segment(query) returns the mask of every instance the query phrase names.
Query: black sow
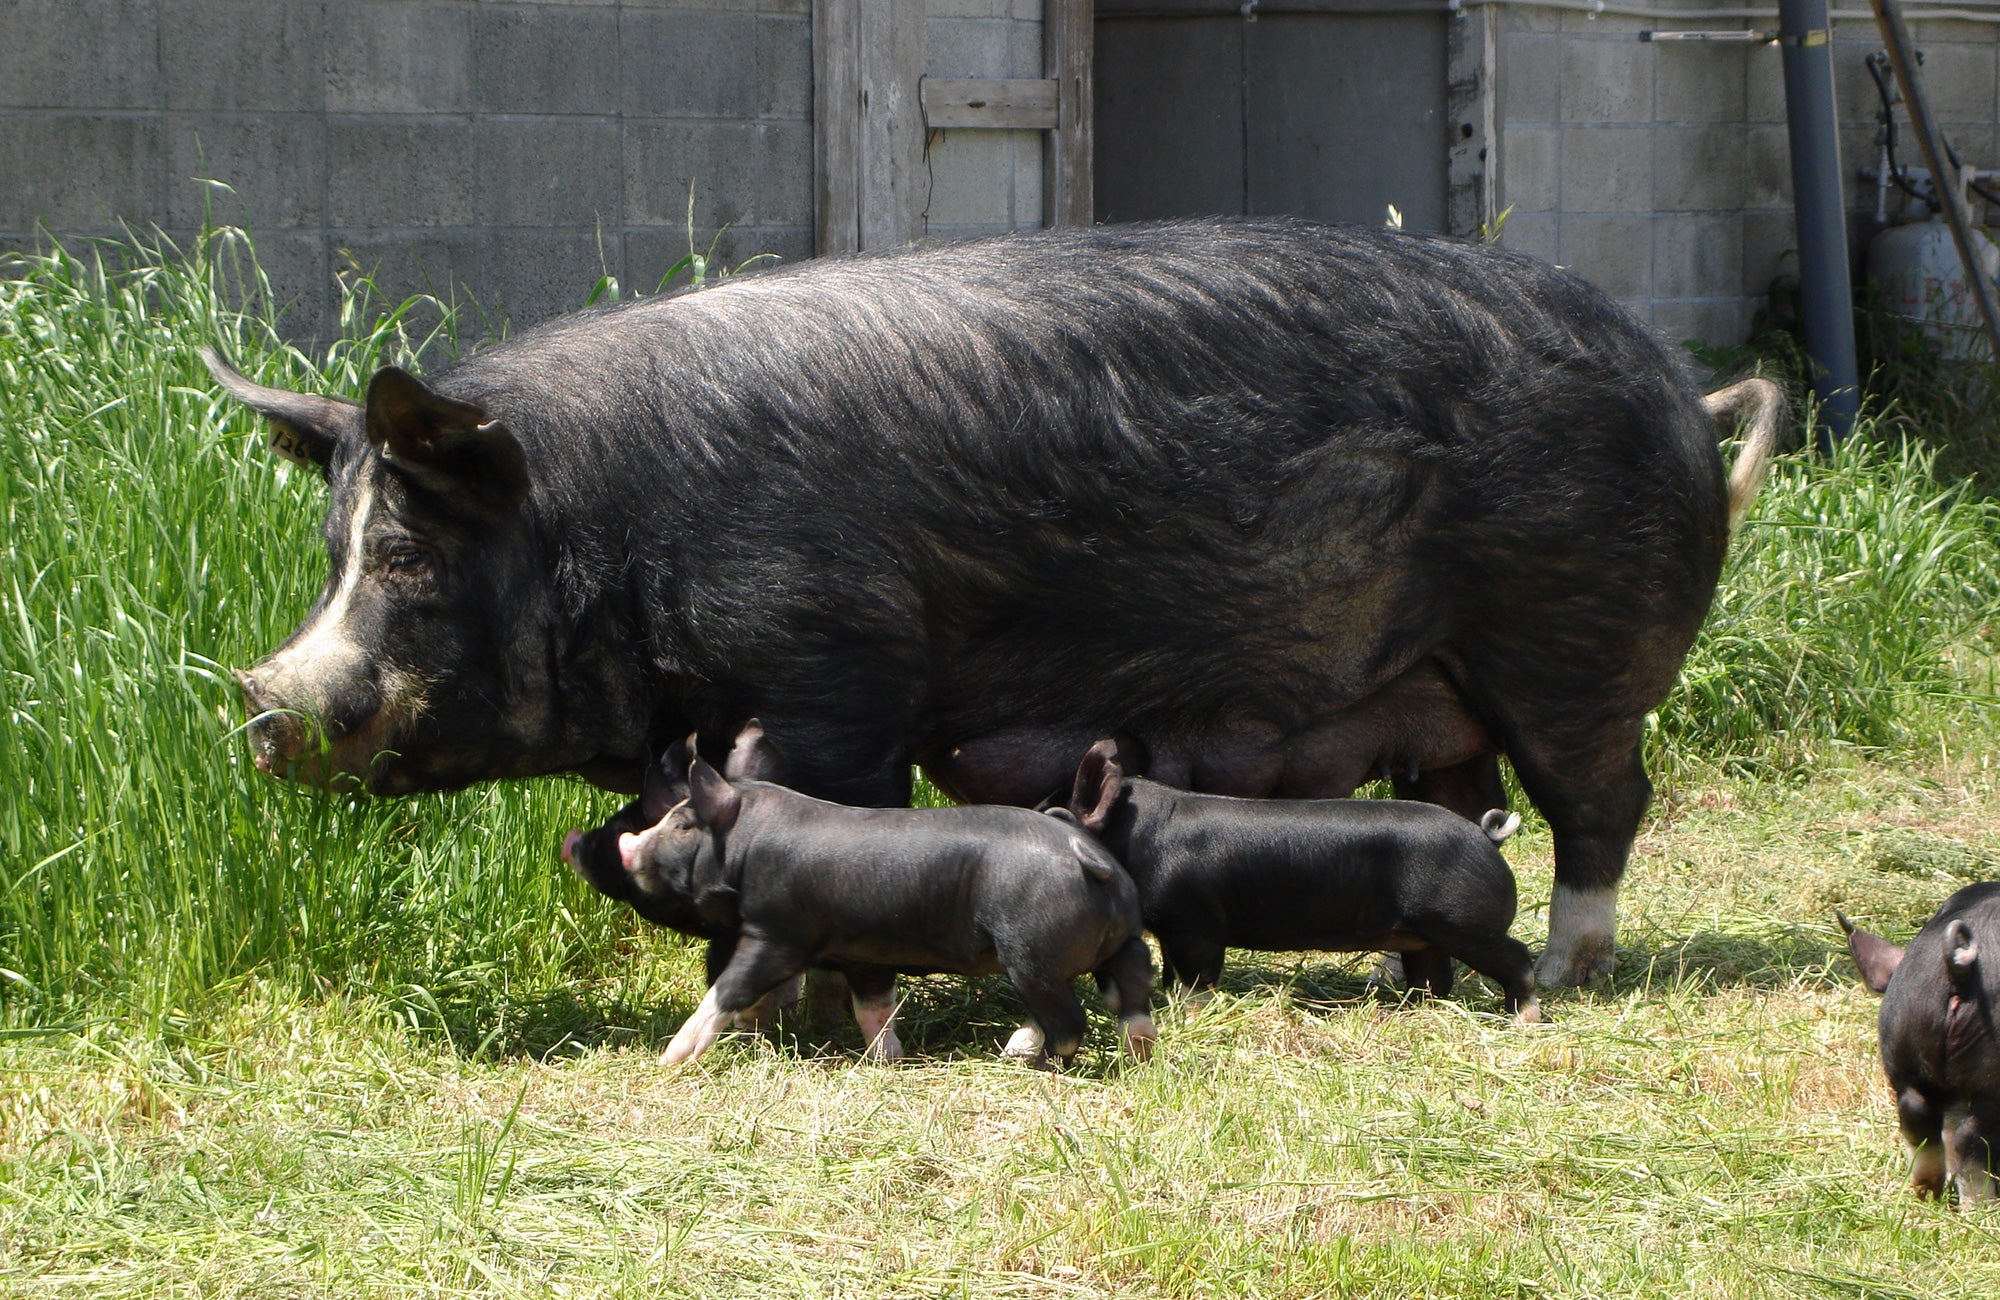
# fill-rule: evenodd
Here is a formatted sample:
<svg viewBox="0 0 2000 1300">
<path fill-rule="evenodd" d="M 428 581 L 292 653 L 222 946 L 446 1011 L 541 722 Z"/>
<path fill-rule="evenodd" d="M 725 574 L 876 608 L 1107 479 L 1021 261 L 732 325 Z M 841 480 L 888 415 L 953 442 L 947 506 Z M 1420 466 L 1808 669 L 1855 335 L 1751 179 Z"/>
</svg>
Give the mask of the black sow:
<svg viewBox="0 0 2000 1300">
<path fill-rule="evenodd" d="M 210 357 L 226 389 L 270 419 L 278 449 L 323 473 L 331 490 L 326 587 L 294 636 L 241 678 L 257 765 L 317 783 L 347 777 L 389 794 L 568 770 L 634 792 L 647 761 L 690 730 L 724 737 L 759 715 L 806 793 L 854 804 L 906 803 L 913 760 L 961 800 L 1030 804 L 1063 790 L 1092 740 L 1121 733 L 1145 742 L 1163 782 L 1233 796 L 1341 797 L 1372 775 L 1474 818 L 1503 802 L 1496 756 L 1504 753 L 1553 829 L 1558 872 L 1543 982 L 1576 981 L 1611 969 L 1616 889 L 1650 791 L 1639 744 L 1710 604 L 1731 524 L 1765 467 L 1778 416 L 1776 387 L 1757 379 L 1704 399 L 1676 353 L 1581 279 L 1531 259 L 1444 239 L 1298 223 L 1221 221 L 1039 232 L 809 265 L 553 321 L 419 380 L 385 367 L 359 402 L 261 387 Z M 1749 446 L 1726 484 L 1715 417 L 1742 409 L 1754 415 Z"/>
</svg>

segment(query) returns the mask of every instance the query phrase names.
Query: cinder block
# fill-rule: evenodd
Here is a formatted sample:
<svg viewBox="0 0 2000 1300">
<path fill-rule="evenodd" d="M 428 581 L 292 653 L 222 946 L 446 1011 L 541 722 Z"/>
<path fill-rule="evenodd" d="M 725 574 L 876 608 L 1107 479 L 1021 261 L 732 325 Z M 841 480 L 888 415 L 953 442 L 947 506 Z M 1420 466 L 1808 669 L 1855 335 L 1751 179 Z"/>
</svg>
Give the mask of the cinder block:
<svg viewBox="0 0 2000 1300">
<path fill-rule="evenodd" d="M 618 128 L 615 122 L 556 118 L 483 120 L 474 127 L 477 166 L 475 220 L 487 226 L 603 226 L 614 231 L 624 224 L 622 158 Z"/>
<path fill-rule="evenodd" d="M 1715 346 L 1732 346 L 1743 341 L 1744 305 L 1739 298 L 1694 301 L 1656 301 L 1652 308 L 1652 324 L 1655 331 L 1673 344 L 1684 345 L 1694 342 Z"/>
<path fill-rule="evenodd" d="M 472 49 L 476 106 L 483 111 L 528 114 L 614 114 L 620 108 L 618 22 L 616 11 L 591 7 L 501 7 L 480 5 L 473 18 Z"/>
<path fill-rule="evenodd" d="M 1742 277 L 1742 240 L 1741 217 L 1735 214 L 1658 216 L 1654 222 L 1653 294 L 1662 299 L 1734 297 L 1739 293 Z"/>
<path fill-rule="evenodd" d="M 1783 123 L 1787 116 L 1780 50 L 1774 45 L 1757 45 L 1748 51 L 1746 63 L 1745 120 L 1752 123 Z M 1853 72 L 1866 80 L 1865 71 L 1857 65 Z M 1842 74 L 1840 68 L 1835 68 L 1837 85 Z"/>
<path fill-rule="evenodd" d="M 326 60 L 322 7 L 293 0 L 163 0 L 160 15 L 160 55 L 167 108 L 199 111 L 258 110 L 303 112 L 322 107 Z"/>
<path fill-rule="evenodd" d="M 1595 37 L 1602 40 L 1635 40 L 1640 31 L 1659 25 L 1660 19 L 1622 16 L 1608 13 L 1594 13 L 1563 11 L 1560 16 L 1560 30 L 1571 35 Z"/>
<path fill-rule="evenodd" d="M 1635 40 L 1589 40 L 1572 38 L 1561 43 L 1562 118 L 1565 122 L 1589 124 L 1650 122 L 1653 114 L 1654 70 L 1653 47 Z"/>
<path fill-rule="evenodd" d="M 724 11 L 734 12 L 779 11 L 781 3 L 789 3 L 793 0 L 624 0 L 622 7 L 634 12 L 648 10 L 703 14 Z M 811 0 L 804 0 L 809 5 Z"/>
<path fill-rule="evenodd" d="M 811 23 L 807 17 L 759 17 L 757 28 L 758 94 L 758 116 L 766 119 L 809 120 L 812 112 L 812 83 L 813 73 Z"/>
<path fill-rule="evenodd" d="M 929 201 L 926 212 L 926 229 L 950 228 L 960 232 L 1005 230 L 1011 227 L 1010 192 L 1006 133 L 974 130 L 948 130 L 934 134 L 926 159 L 929 175 Z"/>
<path fill-rule="evenodd" d="M 317 115 L 260 113 L 220 115 L 174 116 L 168 120 L 165 222 L 194 228 L 210 216 L 218 224 L 238 224 L 258 232 L 319 224 L 325 175 L 324 128 Z M 233 193 L 205 184 L 207 179 L 225 183 Z"/>
<path fill-rule="evenodd" d="M 1755 125 L 1747 128 L 1745 141 L 1746 157 L 1743 205 L 1746 210 L 1773 208 L 1789 208 L 1792 203 L 1789 136 L 1786 126 Z"/>
<path fill-rule="evenodd" d="M 1743 295 L 1760 303 L 1766 299 L 1773 281 L 1781 275 L 1796 277 L 1798 271 L 1796 222 L 1791 211 L 1746 213 L 1742 220 Z"/>
<path fill-rule="evenodd" d="M 626 225 L 686 230 L 691 186 L 695 227 L 708 229 L 750 220 L 757 196 L 754 172 L 760 152 L 756 126 L 748 123 L 626 123 L 624 161 Z"/>
<path fill-rule="evenodd" d="M 163 101 L 158 52 L 159 28 L 153 0 L 0 0 L 0 107 L 157 109 Z"/>
<path fill-rule="evenodd" d="M 1650 209 L 1652 197 L 1652 131 L 1643 127 L 1594 127 L 1568 126 L 1562 131 L 1560 206 L 1565 213 L 1606 213 L 1641 212 Z"/>
<path fill-rule="evenodd" d="M 732 226 L 725 230 L 699 226 L 693 233 L 693 251 L 709 259 L 710 283 L 725 270 L 735 274 L 751 274 L 810 257 L 811 230 L 791 227 Z M 690 235 L 685 228 L 647 227 L 629 229 L 625 237 L 626 293 L 648 295 L 687 288 L 690 281 L 686 271 L 678 272 L 672 282 L 662 286 L 662 279 L 690 253 Z"/>
<path fill-rule="evenodd" d="M 1044 76 L 1044 35 L 1040 20 L 1016 20 L 1009 23 L 1009 50 L 1006 76 L 1016 78 L 1039 78 Z"/>
<path fill-rule="evenodd" d="M 1558 221 L 1558 263 L 1573 270 L 1615 298 L 1638 299 L 1651 296 L 1651 220 L 1650 216 L 1563 214 Z"/>
<path fill-rule="evenodd" d="M 813 130 L 808 123 L 770 123 L 757 126 L 759 177 L 756 206 L 751 219 L 757 226 L 812 228 L 814 215 Z"/>
<path fill-rule="evenodd" d="M 1510 207 L 1520 214 L 1554 211 L 1558 203 L 1560 175 L 1561 128 L 1509 126 L 1502 131 L 1498 153 L 1500 185 L 1499 201 L 1502 207 Z"/>
<path fill-rule="evenodd" d="M 757 20 L 753 14 L 717 13 L 630 12 L 624 16 L 621 30 L 623 79 L 622 104 L 626 116 L 745 119 L 755 116 L 759 98 Z"/>
<path fill-rule="evenodd" d="M 1879 108 L 1879 96 L 1865 66 L 1865 56 L 1882 48 L 1872 25 L 1855 25 L 1837 31 L 1832 50 L 1837 119 L 1844 125 L 1874 122 Z M 1780 94 L 1782 98 L 1782 60 L 1780 60 Z M 1859 40 L 1851 39 L 1864 32 L 1867 36 Z M 1850 39 L 1839 39 L 1843 34 Z"/>
<path fill-rule="evenodd" d="M 1745 129 L 1732 123 L 1688 127 L 1660 127 L 1655 130 L 1653 209 L 1663 212 L 1735 209 L 1741 206 L 1744 191 Z"/>
<path fill-rule="evenodd" d="M 329 0 L 325 14 L 327 49 L 325 103 L 332 112 L 465 112 L 473 109 L 470 5 L 417 3 L 380 4 L 345 0 Z"/>
<path fill-rule="evenodd" d="M 328 242 L 329 316 L 337 322 L 344 301 L 352 300 L 355 312 L 371 318 L 421 295 L 437 300 L 435 305 L 413 304 L 408 327 L 418 336 L 438 323 L 443 309 L 456 308 L 460 317 L 459 335 L 467 341 L 497 335 L 499 319 L 484 309 L 483 297 L 474 296 L 481 279 L 477 238 L 471 231 L 433 232 L 420 235 L 363 230 L 331 233 Z"/>
<path fill-rule="evenodd" d="M 1031 229 L 1041 226 L 1045 199 L 1044 147 L 1048 138 L 1044 133 L 1031 131 L 1008 132 L 1012 157 L 1013 177 L 1012 224 L 1015 229 Z"/>
<path fill-rule="evenodd" d="M 5 131 L 16 136 L 22 162 L 13 182 L 0 188 L 13 191 L 10 206 L 20 217 L 9 224 L 20 230 L 41 222 L 59 234 L 112 229 L 121 219 L 142 227 L 161 216 L 165 151 L 163 131 L 156 117 L 107 117 L 84 114 L 42 115 L 17 115 Z"/>
<path fill-rule="evenodd" d="M 1042 0 L 1013 0 L 1010 11 L 1013 18 L 1039 23 L 1043 21 L 1044 11 Z"/>
<path fill-rule="evenodd" d="M 1517 211 L 1507 215 L 1501 226 L 1500 244 L 1503 248 L 1552 263 L 1556 262 L 1558 250 L 1557 217 L 1551 213 L 1524 213 Z"/>
<path fill-rule="evenodd" d="M 812 0 L 758 0 L 754 7 L 758 12 L 769 15 L 781 15 L 810 17 L 812 10 Z"/>
<path fill-rule="evenodd" d="M 255 232 L 256 262 L 267 280 L 270 304 L 286 337 L 320 339 L 331 338 L 335 327 L 329 309 L 332 293 L 325 240 L 319 232 Z M 227 247 L 215 250 L 219 278 L 223 281 L 225 295 L 232 305 L 251 311 L 259 306 L 266 286 L 257 283 L 247 262 L 237 259 Z"/>
<path fill-rule="evenodd" d="M 470 225 L 474 217 L 476 151 L 471 123 L 450 118 L 386 122 L 365 118 L 332 118 L 327 124 L 327 222 L 336 227 L 442 227 Z"/>
<path fill-rule="evenodd" d="M 623 281 L 622 251 L 618 239 L 608 234 L 600 244 L 597 230 L 491 231 L 482 236 L 480 290 L 488 308 L 504 316 L 511 332 L 583 308 L 601 277 L 611 275 Z"/>
<path fill-rule="evenodd" d="M 1011 16 L 1013 0 L 929 0 L 925 8 L 926 20 L 974 18 L 994 18 Z"/>
<path fill-rule="evenodd" d="M 1746 69 L 1752 52 L 1749 46 L 1693 42 L 1653 44 L 1656 60 L 1655 118 L 1662 123 L 1742 122 L 1746 107 Z"/>
<path fill-rule="evenodd" d="M 1523 34 L 1503 36 L 1498 44 L 1496 91 L 1499 122 L 1509 126 L 1521 123 L 1552 124 L 1559 120 L 1561 93 L 1561 43 L 1558 37 Z"/>
<path fill-rule="evenodd" d="M 1967 124 L 1989 124 L 1995 119 L 1996 47 L 1990 36 L 1980 45 L 1926 43 L 1921 73 L 1932 111 L 1949 135 L 1952 127 Z"/>
<path fill-rule="evenodd" d="M 926 69 L 927 75 L 944 78 L 1003 78 L 1009 76 L 1010 22 L 962 19 L 932 19 L 925 23 Z"/>
</svg>

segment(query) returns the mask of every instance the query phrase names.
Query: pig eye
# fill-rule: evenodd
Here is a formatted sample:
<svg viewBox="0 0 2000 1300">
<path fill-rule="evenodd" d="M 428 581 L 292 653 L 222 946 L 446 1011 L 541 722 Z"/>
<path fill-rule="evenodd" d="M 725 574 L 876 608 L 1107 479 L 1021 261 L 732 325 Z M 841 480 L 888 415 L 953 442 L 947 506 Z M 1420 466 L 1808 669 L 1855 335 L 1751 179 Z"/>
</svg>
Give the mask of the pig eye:
<svg viewBox="0 0 2000 1300">
<path fill-rule="evenodd" d="M 424 579 L 433 576 L 435 569 L 434 559 L 427 549 L 408 542 L 394 542 L 384 546 L 377 554 L 377 568 L 386 576 L 408 579 Z"/>
</svg>

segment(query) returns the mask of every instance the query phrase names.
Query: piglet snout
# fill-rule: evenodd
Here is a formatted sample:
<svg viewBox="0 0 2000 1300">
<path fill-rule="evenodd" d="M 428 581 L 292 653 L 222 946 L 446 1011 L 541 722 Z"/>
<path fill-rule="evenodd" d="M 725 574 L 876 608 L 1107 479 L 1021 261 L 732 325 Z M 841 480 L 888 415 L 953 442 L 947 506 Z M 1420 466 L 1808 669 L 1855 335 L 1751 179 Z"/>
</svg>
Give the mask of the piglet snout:
<svg viewBox="0 0 2000 1300">
<path fill-rule="evenodd" d="M 564 861 L 572 866 L 578 865 L 577 849 L 584 833 L 580 830 L 570 830 L 562 840 L 561 856 Z"/>
</svg>

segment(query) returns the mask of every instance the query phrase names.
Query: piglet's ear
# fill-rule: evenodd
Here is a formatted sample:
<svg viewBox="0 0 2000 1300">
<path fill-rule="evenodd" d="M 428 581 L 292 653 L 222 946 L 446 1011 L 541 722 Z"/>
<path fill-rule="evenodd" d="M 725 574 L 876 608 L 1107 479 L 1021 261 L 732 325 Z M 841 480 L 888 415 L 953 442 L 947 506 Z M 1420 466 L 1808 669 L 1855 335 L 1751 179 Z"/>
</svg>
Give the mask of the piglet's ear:
<svg viewBox="0 0 2000 1300">
<path fill-rule="evenodd" d="M 1084 826 L 1094 832 L 1101 832 L 1123 789 L 1126 774 L 1119 758 L 1119 742 L 1110 738 L 1096 742 L 1086 753 L 1077 770 L 1069 807 L 1079 815 Z"/>
<path fill-rule="evenodd" d="M 688 741 L 676 741 L 658 762 L 649 766 L 644 774 L 641 799 L 642 813 L 650 824 L 655 824 L 688 795 L 686 775 L 692 752 Z"/>
<path fill-rule="evenodd" d="M 370 443 L 420 486 L 465 508 L 492 510 L 509 507 L 526 495 L 529 483 L 526 458 L 515 436 L 480 408 L 439 394 L 405 371 L 391 365 L 378 370 L 370 381 L 365 404 L 365 430 Z"/>
<path fill-rule="evenodd" d="M 1842 914 L 1836 911 L 1836 917 L 1846 933 L 1848 946 L 1865 985 L 1874 992 L 1883 992 L 1904 959 L 1905 950 L 1872 933 L 1858 929 Z"/>
<path fill-rule="evenodd" d="M 734 825 L 740 813 L 742 796 L 725 778 L 704 760 L 696 757 L 689 771 L 689 795 L 690 805 L 698 821 L 713 830 L 724 833 Z"/>
<path fill-rule="evenodd" d="M 725 763 L 724 771 L 730 779 L 753 780 L 783 783 L 787 774 L 787 765 L 778 749 L 766 734 L 760 721 L 753 718 L 746 723 L 736 737 L 731 753 Z"/>
</svg>

